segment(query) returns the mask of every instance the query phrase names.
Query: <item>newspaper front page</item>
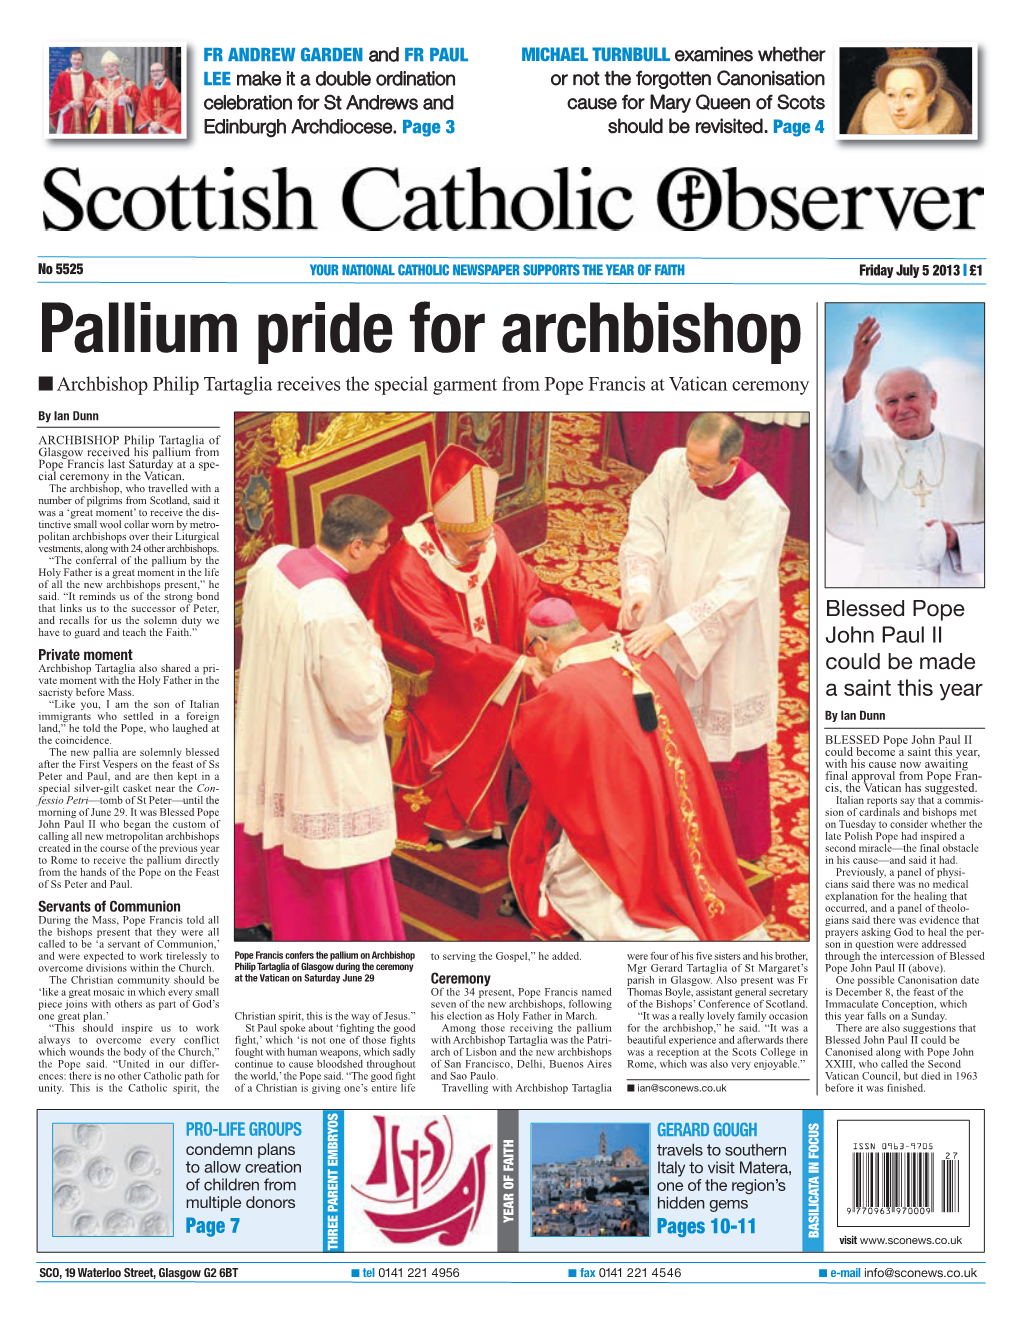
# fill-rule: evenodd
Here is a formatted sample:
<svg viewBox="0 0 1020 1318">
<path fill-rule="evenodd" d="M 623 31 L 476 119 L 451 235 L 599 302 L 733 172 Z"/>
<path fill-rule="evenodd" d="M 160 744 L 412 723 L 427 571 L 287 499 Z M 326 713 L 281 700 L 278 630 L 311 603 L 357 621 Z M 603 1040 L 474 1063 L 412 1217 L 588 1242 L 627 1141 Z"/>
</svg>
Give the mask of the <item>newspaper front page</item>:
<svg viewBox="0 0 1020 1318">
<path fill-rule="evenodd" d="M 1008 949 L 1011 612 L 1007 549 L 1008 455 L 984 463 L 986 432 L 1008 438 L 1009 223 L 1016 192 L 1005 17 L 935 2 L 918 17 L 737 5 L 723 11 L 547 5 L 217 10 L 185 1 L 170 15 L 54 6 L 13 20 L 21 85 L 9 111 L 16 184 L 6 358 L 17 423 L 8 490 L 14 520 L 16 657 L 11 666 L 12 1034 L 9 1114 L 26 1211 L 12 1223 L 9 1271 L 22 1304 L 46 1304 L 38 1286 L 76 1287 L 74 1308 L 221 1310 L 225 1285 L 377 1287 L 418 1284 L 443 1305 L 520 1304 L 505 1288 L 527 1283 L 553 1304 L 578 1303 L 568 1288 L 631 1285 L 633 1304 L 683 1302 L 672 1286 L 826 1286 L 826 1304 L 859 1310 L 858 1285 L 917 1288 L 939 1313 L 986 1295 L 1005 1259 Z"/>
</svg>

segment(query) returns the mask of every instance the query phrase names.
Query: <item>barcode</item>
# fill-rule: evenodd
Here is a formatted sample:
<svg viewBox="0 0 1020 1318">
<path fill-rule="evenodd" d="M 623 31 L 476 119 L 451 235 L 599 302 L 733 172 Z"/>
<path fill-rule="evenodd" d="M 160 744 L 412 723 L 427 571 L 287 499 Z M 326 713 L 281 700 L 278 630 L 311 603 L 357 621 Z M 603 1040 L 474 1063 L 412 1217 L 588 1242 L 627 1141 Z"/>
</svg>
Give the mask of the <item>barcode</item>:
<svg viewBox="0 0 1020 1318">
<path fill-rule="evenodd" d="M 935 1188 L 935 1154 L 930 1152 L 854 1152 L 853 1191 L 855 1208 L 933 1208 Z"/>
<path fill-rule="evenodd" d="M 907 1153 L 901 1152 L 854 1152 L 854 1208 L 934 1208 L 935 1180 L 935 1154 L 928 1152 Z M 942 1212 L 958 1212 L 960 1205 L 960 1164 L 958 1159 L 947 1157 L 942 1160 L 940 1170 L 940 1207 Z"/>
<path fill-rule="evenodd" d="M 971 1193 L 970 1178 L 970 1121 L 966 1118 L 875 1116 L 867 1118 L 840 1118 L 837 1123 L 837 1218 L 839 1226 L 855 1226 L 865 1219 L 898 1226 L 914 1224 L 921 1218 L 926 1226 L 969 1226 Z"/>
</svg>

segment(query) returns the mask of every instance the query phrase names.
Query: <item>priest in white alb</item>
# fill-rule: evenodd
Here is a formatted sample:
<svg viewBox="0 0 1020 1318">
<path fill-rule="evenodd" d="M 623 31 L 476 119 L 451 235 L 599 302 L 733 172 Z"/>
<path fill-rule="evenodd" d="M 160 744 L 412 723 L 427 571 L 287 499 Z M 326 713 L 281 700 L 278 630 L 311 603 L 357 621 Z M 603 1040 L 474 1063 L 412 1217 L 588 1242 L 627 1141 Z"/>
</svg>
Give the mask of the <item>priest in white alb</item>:
<svg viewBox="0 0 1020 1318">
<path fill-rule="evenodd" d="M 876 318 L 868 316 L 857 326 L 851 359 L 826 430 L 826 517 L 828 529 L 839 538 L 863 546 L 863 569 L 857 585 L 906 588 L 929 587 L 975 587 L 983 584 L 984 554 L 984 471 L 982 446 L 944 434 L 933 422 L 939 396 L 926 374 L 912 367 L 893 368 L 881 375 L 875 387 L 876 409 L 886 429 L 880 437 L 864 434 L 862 378 L 882 333 Z"/>
<path fill-rule="evenodd" d="M 236 719 L 235 811 L 235 939 L 264 940 L 268 924 L 274 940 L 401 940 L 404 934 L 388 859 L 395 844 L 395 812 L 383 724 L 391 699 L 390 675 L 375 632 L 344 584 L 350 575 L 366 571 L 387 549 L 390 514 L 370 499 L 343 494 L 325 508 L 317 544 L 303 550 L 280 544 L 263 554 L 248 574 L 244 599 L 243 646 Z"/>
<path fill-rule="evenodd" d="M 778 571 L 790 510 L 762 475 L 742 458 L 743 434 L 740 424 L 721 412 L 697 416 L 687 432 L 686 447 L 666 451 L 631 500 L 628 529 L 620 550 L 622 607 L 621 626 L 638 628 L 626 642 L 630 652 L 639 657 L 658 651 L 673 668 L 714 772 L 739 858 L 757 861 L 772 844 L 767 743 L 775 738 L 777 725 L 780 610 Z"/>
</svg>

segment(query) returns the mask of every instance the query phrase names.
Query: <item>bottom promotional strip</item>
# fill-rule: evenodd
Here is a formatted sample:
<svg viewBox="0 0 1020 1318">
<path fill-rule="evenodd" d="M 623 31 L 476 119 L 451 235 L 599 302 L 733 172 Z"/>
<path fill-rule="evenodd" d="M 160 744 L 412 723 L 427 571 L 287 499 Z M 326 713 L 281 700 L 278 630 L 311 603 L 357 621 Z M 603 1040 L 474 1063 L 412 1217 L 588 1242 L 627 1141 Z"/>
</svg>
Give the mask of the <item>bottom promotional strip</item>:
<svg viewBox="0 0 1020 1318">
<path fill-rule="evenodd" d="M 979 1252 L 984 1249 L 984 1114 L 980 1111 L 887 1112 L 809 1109 L 628 1111 L 450 1110 L 41 1110 L 38 1115 L 38 1250 L 42 1252 L 163 1253 L 476 1254 L 569 1253 L 627 1254 Z"/>
</svg>

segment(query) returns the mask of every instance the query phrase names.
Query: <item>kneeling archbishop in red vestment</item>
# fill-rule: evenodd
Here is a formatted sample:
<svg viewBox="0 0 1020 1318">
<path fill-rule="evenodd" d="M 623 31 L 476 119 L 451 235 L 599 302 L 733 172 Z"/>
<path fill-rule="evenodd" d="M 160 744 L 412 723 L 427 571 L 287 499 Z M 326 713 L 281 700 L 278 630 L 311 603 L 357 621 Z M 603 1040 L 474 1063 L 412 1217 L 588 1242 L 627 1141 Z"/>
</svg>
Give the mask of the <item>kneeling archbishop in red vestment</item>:
<svg viewBox="0 0 1020 1318">
<path fill-rule="evenodd" d="M 548 599 L 531 610 L 527 633 L 545 675 L 538 692 L 521 710 L 511 744 L 532 786 L 528 804 L 514 832 L 510 850 L 510 874 L 519 907 L 540 937 L 557 939 L 575 929 L 585 940 L 767 940 L 760 911 L 743 879 L 715 780 L 697 731 L 672 673 L 657 655 L 638 661 L 629 656 L 620 636 L 603 627 L 587 633 L 568 604 Z"/>
</svg>

